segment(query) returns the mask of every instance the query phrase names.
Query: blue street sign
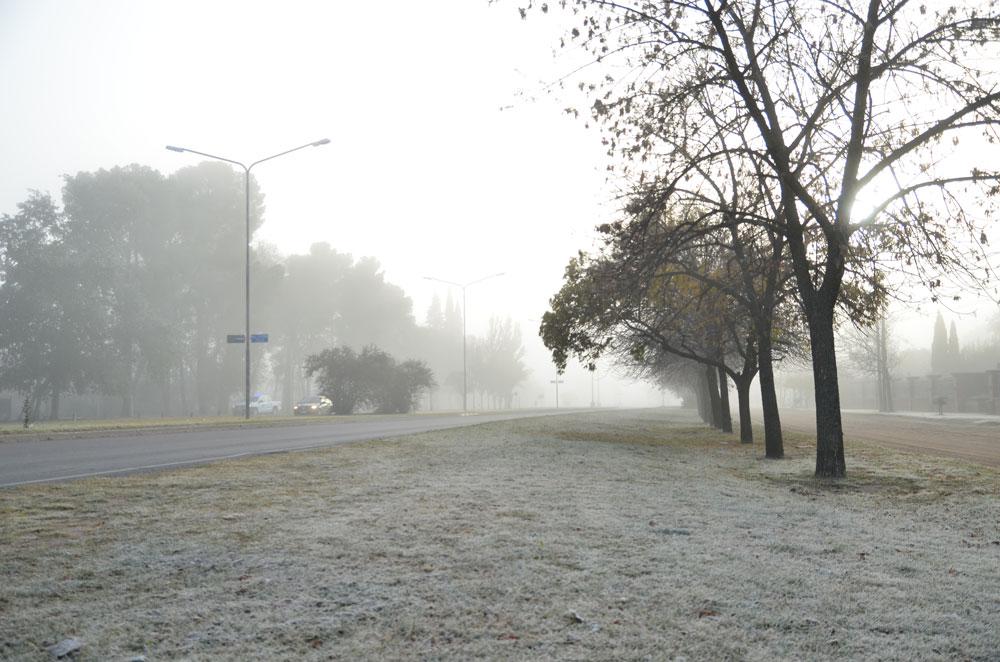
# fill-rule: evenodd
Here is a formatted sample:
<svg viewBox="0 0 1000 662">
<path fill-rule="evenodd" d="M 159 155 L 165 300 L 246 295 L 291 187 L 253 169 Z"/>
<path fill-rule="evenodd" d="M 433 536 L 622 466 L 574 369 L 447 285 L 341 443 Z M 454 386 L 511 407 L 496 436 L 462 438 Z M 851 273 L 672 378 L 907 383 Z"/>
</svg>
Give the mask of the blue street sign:
<svg viewBox="0 0 1000 662">
<path fill-rule="evenodd" d="M 228 334 L 227 337 L 227 343 L 232 343 L 245 344 L 245 335 L 241 334 Z"/>
<path fill-rule="evenodd" d="M 251 334 L 251 343 L 268 343 L 268 333 L 259 333 L 257 334 Z"/>
</svg>

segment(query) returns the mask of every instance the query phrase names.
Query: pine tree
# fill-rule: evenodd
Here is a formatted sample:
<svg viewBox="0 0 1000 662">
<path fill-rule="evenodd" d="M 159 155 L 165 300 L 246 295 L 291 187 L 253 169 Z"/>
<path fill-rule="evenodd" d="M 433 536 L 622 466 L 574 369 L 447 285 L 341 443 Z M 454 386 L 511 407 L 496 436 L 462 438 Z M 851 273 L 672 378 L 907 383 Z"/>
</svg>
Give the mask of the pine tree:
<svg viewBox="0 0 1000 662">
<path fill-rule="evenodd" d="M 436 329 L 440 329 L 444 328 L 445 322 L 445 318 L 440 299 L 438 295 L 434 294 L 426 315 L 426 324 L 429 328 Z"/>
<path fill-rule="evenodd" d="M 932 344 L 931 349 L 931 370 L 932 374 L 942 374 L 949 371 L 948 350 L 948 337 L 944 320 L 940 312 L 939 312 L 936 319 Z"/>
<path fill-rule="evenodd" d="M 947 349 L 947 370 L 950 372 L 956 372 L 961 371 L 961 355 L 956 325 L 953 320 L 951 323 Z"/>
</svg>

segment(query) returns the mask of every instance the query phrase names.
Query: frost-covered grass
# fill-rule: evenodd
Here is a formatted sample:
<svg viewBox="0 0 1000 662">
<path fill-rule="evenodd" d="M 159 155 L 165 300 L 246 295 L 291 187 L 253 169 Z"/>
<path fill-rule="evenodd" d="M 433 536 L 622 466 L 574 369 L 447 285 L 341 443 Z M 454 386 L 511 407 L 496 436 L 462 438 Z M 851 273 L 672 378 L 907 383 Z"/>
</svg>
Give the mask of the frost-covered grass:
<svg viewBox="0 0 1000 662">
<path fill-rule="evenodd" d="M 78 660 L 169 659 L 675 659 L 942 659 L 998 659 L 1000 636 L 1000 499 L 997 472 L 949 461 L 852 446 L 848 450 L 850 478 L 837 483 L 812 480 L 813 450 L 806 438 L 789 436 L 790 460 L 763 461 L 760 452 L 698 426 L 676 410 L 585 414 L 505 422 L 300 453 L 253 458 L 164 473 L 16 488 L 0 492 L 0 659 L 45 659 L 44 646 L 73 635 L 85 643 Z"/>
</svg>

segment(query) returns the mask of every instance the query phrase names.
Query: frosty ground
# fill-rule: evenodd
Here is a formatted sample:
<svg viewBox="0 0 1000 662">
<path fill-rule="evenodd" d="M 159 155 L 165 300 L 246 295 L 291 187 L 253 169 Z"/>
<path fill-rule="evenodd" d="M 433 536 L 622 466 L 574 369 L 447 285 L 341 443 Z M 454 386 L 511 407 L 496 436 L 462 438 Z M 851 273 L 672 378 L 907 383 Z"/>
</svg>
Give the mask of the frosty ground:
<svg viewBox="0 0 1000 662">
<path fill-rule="evenodd" d="M 706 429 L 680 410 L 644 410 L 529 419 L 224 463 L 185 470 L 9 489 L 0 492 L 0 659 L 48 658 L 46 647 L 71 636 L 83 642 L 77 660 L 180 659 L 801 659 L 1000 659 L 1000 476 L 996 469 L 848 444 L 849 479 L 822 483 L 811 478 L 814 445 L 804 437 L 788 436 L 789 460 L 763 461 L 760 450 Z"/>
</svg>

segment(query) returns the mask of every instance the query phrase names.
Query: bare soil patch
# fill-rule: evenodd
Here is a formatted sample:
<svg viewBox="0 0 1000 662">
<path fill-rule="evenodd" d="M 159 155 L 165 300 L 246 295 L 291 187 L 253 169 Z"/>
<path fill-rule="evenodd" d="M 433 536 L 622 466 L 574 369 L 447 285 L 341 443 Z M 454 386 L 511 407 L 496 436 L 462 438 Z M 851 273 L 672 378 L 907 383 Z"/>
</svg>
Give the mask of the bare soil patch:
<svg viewBox="0 0 1000 662">
<path fill-rule="evenodd" d="M 996 660 L 1000 644 L 1000 490 L 995 470 L 866 447 L 849 449 L 850 479 L 832 484 L 811 479 L 813 457 L 806 437 L 790 439 L 790 460 L 761 460 L 761 450 L 699 427 L 681 411 L 599 412 L 504 422 L 292 454 L 250 458 L 177 471 L 18 488 L 0 491 L 0 659 L 45 660 L 45 647 L 72 636 L 84 642 L 76 660 L 251 659 L 656 659 L 953 659 Z"/>
<path fill-rule="evenodd" d="M 985 416 L 978 420 L 945 415 L 940 417 L 928 416 L 919 417 L 845 411 L 841 414 L 845 437 L 859 441 L 867 441 L 898 450 L 962 459 L 1000 469 L 1000 417 Z M 815 435 L 815 412 L 804 410 L 782 410 L 781 417 L 783 427 Z"/>
</svg>

